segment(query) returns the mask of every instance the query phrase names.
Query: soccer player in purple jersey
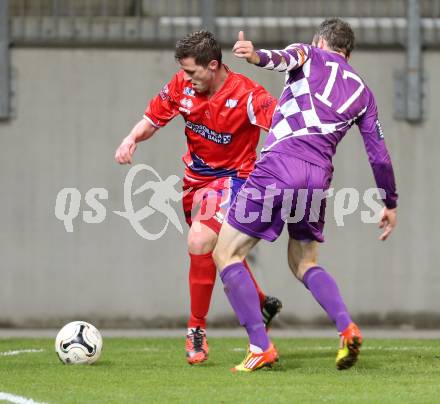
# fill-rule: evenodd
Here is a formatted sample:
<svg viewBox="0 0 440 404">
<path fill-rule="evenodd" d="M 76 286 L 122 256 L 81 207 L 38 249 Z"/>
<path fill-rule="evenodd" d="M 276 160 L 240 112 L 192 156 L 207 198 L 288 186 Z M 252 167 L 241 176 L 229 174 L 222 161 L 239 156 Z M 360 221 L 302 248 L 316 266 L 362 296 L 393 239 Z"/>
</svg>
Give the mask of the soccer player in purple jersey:
<svg viewBox="0 0 440 404">
<path fill-rule="evenodd" d="M 353 322 L 334 279 L 317 261 L 318 243 L 323 242 L 325 199 L 323 195 L 330 185 L 333 171 L 332 160 L 337 145 L 355 122 L 359 127 L 378 188 L 382 190 L 383 209 L 380 225 L 384 230 L 379 240 L 386 240 L 396 224 L 397 197 L 393 170 L 378 118 L 377 108 L 372 92 L 349 64 L 348 59 L 354 45 L 354 34 L 349 24 L 338 18 L 324 20 L 319 27 L 311 45 L 293 44 L 282 50 L 255 50 L 251 42 L 245 40 L 242 31 L 233 49 L 235 55 L 265 69 L 286 72 L 285 85 L 274 113 L 270 130 L 259 160 L 228 211 L 227 220 L 223 225 L 213 256 L 220 271 L 226 294 L 240 322 L 246 329 L 250 340 L 249 351 L 243 362 L 231 370 L 248 372 L 273 364 L 278 356 L 265 331 L 255 288 L 242 261 L 261 238 L 272 242 L 280 235 L 287 220 L 289 233 L 288 262 L 293 273 L 306 287 L 335 324 L 342 340 L 336 359 L 337 369 L 348 369 L 356 362 L 362 342 L 361 332 Z M 300 202 L 303 208 L 303 215 L 298 214 Z"/>
</svg>

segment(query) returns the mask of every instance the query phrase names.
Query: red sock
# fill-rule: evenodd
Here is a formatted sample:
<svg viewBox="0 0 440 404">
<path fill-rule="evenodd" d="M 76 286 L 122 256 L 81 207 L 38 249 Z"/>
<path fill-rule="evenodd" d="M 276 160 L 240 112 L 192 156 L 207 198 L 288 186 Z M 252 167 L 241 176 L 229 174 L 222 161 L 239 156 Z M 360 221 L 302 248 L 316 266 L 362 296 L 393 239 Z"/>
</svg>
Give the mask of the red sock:
<svg viewBox="0 0 440 404">
<path fill-rule="evenodd" d="M 256 280 L 253 275 L 252 271 L 251 271 L 249 266 L 246 260 L 244 260 L 243 263 L 245 267 L 248 271 L 255 286 L 257 291 L 260 303 L 260 307 L 262 308 L 264 304 L 266 297 L 266 296 L 262 290 L 260 288 Z"/>
<path fill-rule="evenodd" d="M 212 293 L 216 278 L 216 267 L 212 257 L 211 251 L 210 253 L 199 255 L 189 253 L 190 259 L 189 282 L 190 292 L 191 314 L 188 324 L 188 328 L 194 328 L 198 327 L 202 328 L 206 328 L 206 317 L 209 309 Z"/>
</svg>

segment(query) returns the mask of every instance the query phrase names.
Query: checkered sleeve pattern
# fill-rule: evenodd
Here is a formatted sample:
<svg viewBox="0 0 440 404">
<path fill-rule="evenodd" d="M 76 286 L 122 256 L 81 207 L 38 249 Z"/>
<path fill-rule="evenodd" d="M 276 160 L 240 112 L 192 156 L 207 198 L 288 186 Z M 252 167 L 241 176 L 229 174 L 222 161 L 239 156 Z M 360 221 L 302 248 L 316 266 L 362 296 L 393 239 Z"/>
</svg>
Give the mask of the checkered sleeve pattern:
<svg viewBox="0 0 440 404">
<path fill-rule="evenodd" d="M 275 70 L 281 72 L 287 72 L 300 67 L 306 62 L 309 57 L 310 46 L 303 44 L 293 44 L 282 50 L 270 50 L 262 49 L 256 51 L 261 61 L 256 65 L 269 70 Z"/>
</svg>

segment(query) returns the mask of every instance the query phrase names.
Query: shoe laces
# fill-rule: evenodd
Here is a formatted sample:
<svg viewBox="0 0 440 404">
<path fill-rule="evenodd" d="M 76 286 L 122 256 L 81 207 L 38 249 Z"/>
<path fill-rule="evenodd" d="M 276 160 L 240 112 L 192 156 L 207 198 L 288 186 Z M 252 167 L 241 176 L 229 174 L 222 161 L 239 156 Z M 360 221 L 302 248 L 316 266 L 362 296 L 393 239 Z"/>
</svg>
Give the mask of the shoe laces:
<svg viewBox="0 0 440 404">
<path fill-rule="evenodd" d="M 194 351 L 199 351 L 203 350 L 203 346 L 204 332 L 199 328 L 201 327 L 198 327 L 192 331 L 189 335 L 192 341 Z"/>
</svg>

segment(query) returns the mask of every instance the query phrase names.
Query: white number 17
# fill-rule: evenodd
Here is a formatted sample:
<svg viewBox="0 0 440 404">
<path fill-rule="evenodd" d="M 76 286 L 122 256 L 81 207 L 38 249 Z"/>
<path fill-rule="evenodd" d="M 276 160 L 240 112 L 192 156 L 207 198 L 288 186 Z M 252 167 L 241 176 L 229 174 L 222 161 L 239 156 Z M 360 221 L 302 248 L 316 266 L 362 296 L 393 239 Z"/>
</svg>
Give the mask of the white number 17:
<svg viewBox="0 0 440 404">
<path fill-rule="evenodd" d="M 332 106 L 332 102 L 328 99 L 335 83 L 336 79 L 337 71 L 339 67 L 339 64 L 335 62 L 330 62 L 326 62 L 326 66 L 330 66 L 331 68 L 330 76 L 322 94 L 315 93 L 315 97 L 321 101 L 325 104 L 330 107 Z M 350 105 L 359 97 L 365 86 L 360 77 L 353 73 L 349 71 L 343 70 L 343 79 L 351 78 L 352 79 L 359 83 L 359 86 L 353 94 L 349 97 L 345 103 L 338 108 L 336 112 L 340 114 L 347 110 Z"/>
</svg>

